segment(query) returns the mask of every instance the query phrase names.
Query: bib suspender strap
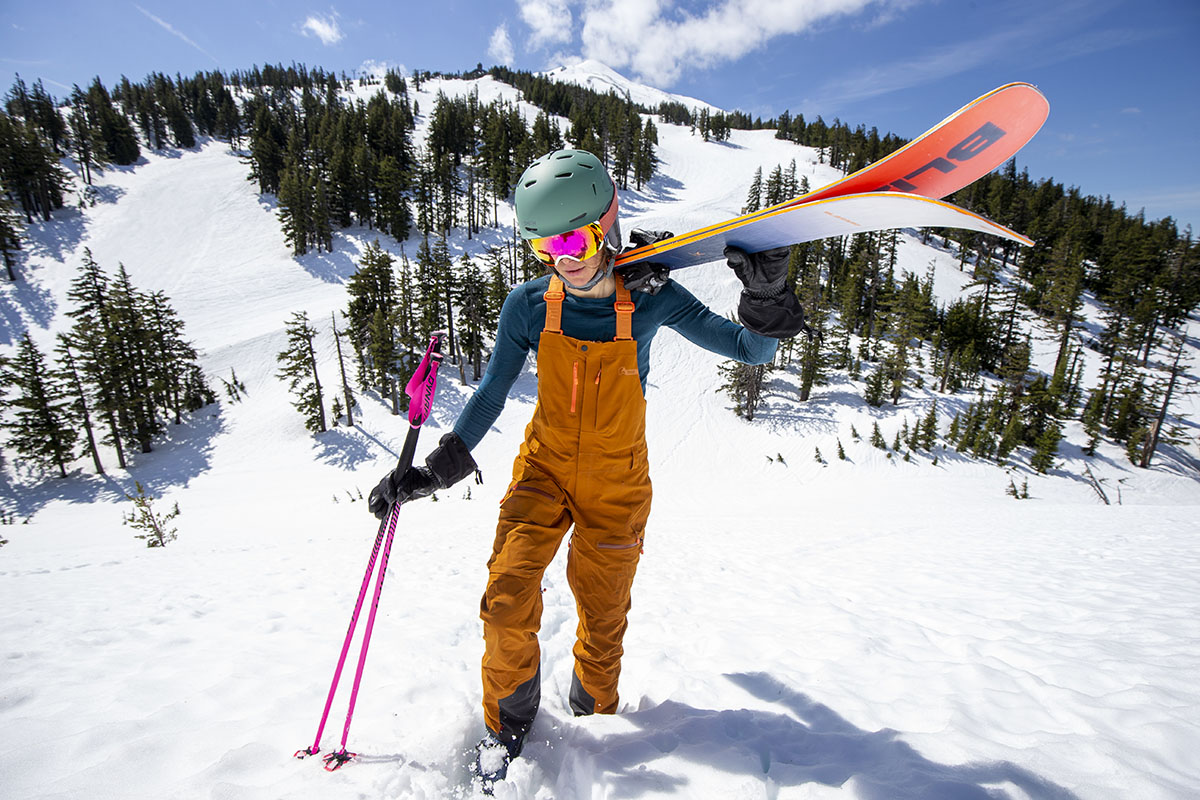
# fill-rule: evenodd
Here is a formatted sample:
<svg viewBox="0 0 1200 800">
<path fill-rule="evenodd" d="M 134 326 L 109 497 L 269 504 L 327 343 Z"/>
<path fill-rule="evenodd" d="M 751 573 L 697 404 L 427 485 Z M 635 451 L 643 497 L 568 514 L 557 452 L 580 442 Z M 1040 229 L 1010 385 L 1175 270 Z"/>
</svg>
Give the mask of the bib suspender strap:
<svg viewBox="0 0 1200 800">
<path fill-rule="evenodd" d="M 543 295 L 546 305 L 545 331 L 553 333 L 562 334 L 561 326 L 562 304 L 565 297 L 563 281 L 556 275 L 551 277 L 549 288 Z"/>
<path fill-rule="evenodd" d="M 626 289 L 622 278 L 617 275 L 615 308 L 616 314 L 616 332 L 615 341 L 632 341 L 632 315 L 635 308 L 630 291 Z M 546 313 L 544 329 L 547 332 L 561 334 L 562 305 L 565 298 L 564 285 L 559 277 L 552 275 L 548 290 L 542 295 L 546 303 Z"/>
<path fill-rule="evenodd" d="M 635 306 L 631 299 L 631 292 L 625 288 L 623 279 L 620 275 L 616 275 L 616 295 L 617 299 L 613 306 L 616 312 L 616 332 L 615 341 L 627 341 L 632 340 L 632 316 Z"/>
</svg>

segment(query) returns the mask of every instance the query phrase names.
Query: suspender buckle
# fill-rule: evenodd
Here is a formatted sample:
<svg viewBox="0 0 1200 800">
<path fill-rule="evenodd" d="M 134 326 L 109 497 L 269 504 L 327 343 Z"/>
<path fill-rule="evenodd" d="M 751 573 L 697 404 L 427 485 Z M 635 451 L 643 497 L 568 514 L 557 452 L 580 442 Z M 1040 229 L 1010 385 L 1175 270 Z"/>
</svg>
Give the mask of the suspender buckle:
<svg viewBox="0 0 1200 800">
<path fill-rule="evenodd" d="M 565 298 L 565 293 L 562 291 L 557 291 L 549 290 L 543 294 L 543 299 L 548 302 L 562 302 Z"/>
<path fill-rule="evenodd" d="M 618 313 L 625 313 L 632 314 L 635 309 L 635 304 L 631 301 L 616 301 L 613 306 Z"/>
</svg>

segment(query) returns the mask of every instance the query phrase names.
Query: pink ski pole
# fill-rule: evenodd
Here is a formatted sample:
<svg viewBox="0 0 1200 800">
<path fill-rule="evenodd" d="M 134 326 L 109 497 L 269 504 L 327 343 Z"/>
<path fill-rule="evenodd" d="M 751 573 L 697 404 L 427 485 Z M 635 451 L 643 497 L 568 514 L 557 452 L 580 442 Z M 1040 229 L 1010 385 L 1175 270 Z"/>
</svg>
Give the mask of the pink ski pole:
<svg viewBox="0 0 1200 800">
<path fill-rule="evenodd" d="M 365 663 L 401 504 L 397 502 L 392 506 L 386 519 L 380 524 L 333 678 L 314 741 L 310 747 L 296 751 L 295 757 L 302 758 L 320 752 L 320 740 L 327 720 L 374 568 L 383 542 L 383 555 L 377 575 L 373 599 L 364 634 L 341 741 L 341 749 L 325 756 L 326 770 L 333 771 L 357 755 L 347 751 L 346 744 Z M 420 428 L 429 416 L 436 391 L 438 369 L 442 356 L 440 352 L 441 334 L 432 335 L 426 354 L 405 388 L 410 399 L 409 416 L 410 429 L 398 460 L 398 467 L 401 473 L 412 464 Z"/>
</svg>

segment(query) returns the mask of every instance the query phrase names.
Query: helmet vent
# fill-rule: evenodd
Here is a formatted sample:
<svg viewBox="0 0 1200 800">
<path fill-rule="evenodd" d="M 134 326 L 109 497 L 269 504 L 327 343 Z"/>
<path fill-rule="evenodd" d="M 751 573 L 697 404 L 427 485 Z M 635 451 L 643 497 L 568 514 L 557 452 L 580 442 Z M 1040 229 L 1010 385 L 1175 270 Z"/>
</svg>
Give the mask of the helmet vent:
<svg viewBox="0 0 1200 800">
<path fill-rule="evenodd" d="M 571 178 L 573 173 L 569 172 L 564 172 L 562 173 L 556 174 L 555 178 Z"/>
</svg>

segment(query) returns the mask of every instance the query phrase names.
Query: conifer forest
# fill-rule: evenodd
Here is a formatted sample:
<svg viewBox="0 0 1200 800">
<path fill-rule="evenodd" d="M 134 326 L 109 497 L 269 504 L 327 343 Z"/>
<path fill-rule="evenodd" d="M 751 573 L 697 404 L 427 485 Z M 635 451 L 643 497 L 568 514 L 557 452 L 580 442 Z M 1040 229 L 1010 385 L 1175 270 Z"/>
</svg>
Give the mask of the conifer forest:
<svg viewBox="0 0 1200 800">
<path fill-rule="evenodd" d="M 333 250 L 335 230 L 357 225 L 407 244 L 394 251 L 376 241 L 360 256 L 343 311 L 332 319 L 310 319 L 302 308 L 287 322 L 288 348 L 279 354 L 280 370 L 310 431 L 352 423 L 357 394 L 373 391 L 398 414 L 406 407 L 402 387 L 432 330 L 448 332 L 449 363 L 465 383 L 481 379 L 503 300 L 512 285 L 542 272 L 518 239 L 507 203 L 524 166 L 541 154 L 568 145 L 602 157 L 621 190 L 640 190 L 656 178 L 658 125 L 684 126 L 706 141 L 725 141 L 733 130 L 774 130 L 776 138 L 816 150 L 819 161 L 848 174 L 902 147 L 906 141 L 866 126 L 784 113 L 769 120 L 669 103 L 645 109 L 630 100 L 500 67 L 441 77 L 492 78 L 518 89 L 535 114 L 510 101 L 439 95 L 431 107 L 422 107 L 410 95 L 431 73 L 353 79 L 294 64 L 171 77 L 160 73 L 105 88 L 99 78 L 57 100 L 40 84 L 15 79 L 0 114 L 0 244 L 8 280 L 16 282 L 25 227 L 71 202 L 87 203 L 93 174 L 137 163 L 142 150 L 189 149 L 206 139 L 224 141 L 244 162 L 247 178 L 274 207 L 293 255 Z M 1039 472 L 1052 465 L 1066 420 L 1082 421 L 1093 449 L 1103 437 L 1124 445 L 1131 463 L 1148 467 L 1160 443 L 1179 435 L 1169 421 L 1187 364 L 1182 324 L 1200 302 L 1200 252 L 1190 229 L 1180 231 L 1173 219 L 1148 220 L 1108 197 L 1095 197 L 1021 169 L 1016 160 L 946 199 L 1030 236 L 1033 248 L 963 230 L 924 230 L 924 240 L 952 253 L 977 290 L 947 305 L 934 300 L 931 276 L 896 271 L 897 231 L 818 241 L 792 247 L 789 282 L 806 310 L 810 331 L 781 344 L 773 365 L 723 364 L 720 377 L 737 413 L 752 420 L 773 372 L 789 371 L 800 403 L 835 373 L 863 381 L 868 405 L 895 404 L 913 387 L 969 396 L 970 406 L 940 433 L 933 418 L 914 420 L 892 449 L 931 450 L 937 439 L 961 453 L 1002 463 L 1016 448 L 1026 448 Z M 148 452 L 165 425 L 214 401 L 213 380 L 236 402 L 237 377 L 204 376 L 169 297 L 136 289 L 120 264 L 98 264 L 86 256 L 71 292 L 73 326 L 50 355 L 26 337 L 2 364 L 3 450 L 63 475 L 72 460 L 86 454 L 103 471 L 98 442 L 115 449 L 122 467 L 130 450 Z M 747 213 L 802 194 L 810 189 L 793 162 L 745 176 Z M 479 256 L 453 257 L 445 236 L 453 230 L 499 242 Z M 340 374 L 319 376 L 313 350 L 314 336 L 336 341 Z M 1051 373 L 1031 369 L 1031 338 L 1052 336 L 1058 354 Z M 1101 354 L 1104 366 L 1098 383 L 1084 383 L 1080 361 L 1084 348 Z M 1086 295 L 1102 304 L 1102 329 L 1080 325 Z M 349 99 L 345 90 L 378 80 L 380 91 Z M 417 140 L 418 119 L 427 119 L 427 137 Z M 1018 279 L 999 281 L 1001 269 Z"/>
</svg>

